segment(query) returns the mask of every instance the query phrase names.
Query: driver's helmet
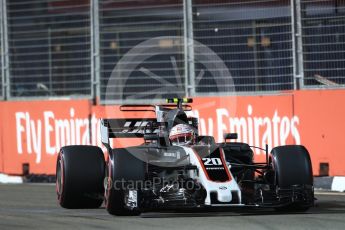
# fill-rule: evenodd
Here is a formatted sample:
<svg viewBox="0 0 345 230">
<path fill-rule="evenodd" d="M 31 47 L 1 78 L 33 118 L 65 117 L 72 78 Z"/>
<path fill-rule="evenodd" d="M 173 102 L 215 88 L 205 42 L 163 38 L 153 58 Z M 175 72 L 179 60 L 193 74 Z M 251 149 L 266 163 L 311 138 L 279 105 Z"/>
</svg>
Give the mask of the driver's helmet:
<svg viewBox="0 0 345 230">
<path fill-rule="evenodd" d="M 170 132 L 169 137 L 170 140 L 172 145 L 187 145 L 194 144 L 195 140 L 195 133 L 193 129 L 190 125 L 182 124 L 178 124 L 172 128 Z"/>
</svg>

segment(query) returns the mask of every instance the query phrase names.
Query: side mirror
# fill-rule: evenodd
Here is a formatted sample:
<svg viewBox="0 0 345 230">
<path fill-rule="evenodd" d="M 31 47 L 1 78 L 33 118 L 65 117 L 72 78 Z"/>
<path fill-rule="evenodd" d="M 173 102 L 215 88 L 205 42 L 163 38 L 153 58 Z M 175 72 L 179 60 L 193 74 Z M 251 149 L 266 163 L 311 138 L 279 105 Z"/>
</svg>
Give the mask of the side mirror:
<svg viewBox="0 0 345 230">
<path fill-rule="evenodd" d="M 234 139 L 238 139 L 238 134 L 236 133 L 226 133 L 223 135 L 225 142 L 227 139 L 231 139 L 229 140 L 233 139 L 236 140 Z"/>
</svg>

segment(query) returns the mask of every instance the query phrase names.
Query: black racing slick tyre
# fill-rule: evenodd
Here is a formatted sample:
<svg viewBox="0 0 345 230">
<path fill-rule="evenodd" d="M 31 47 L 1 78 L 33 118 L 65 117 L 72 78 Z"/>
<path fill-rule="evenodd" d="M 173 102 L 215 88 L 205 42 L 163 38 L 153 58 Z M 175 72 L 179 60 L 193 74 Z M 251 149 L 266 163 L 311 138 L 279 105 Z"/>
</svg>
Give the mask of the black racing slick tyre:
<svg viewBox="0 0 345 230">
<path fill-rule="evenodd" d="M 103 151 L 99 147 L 91 146 L 79 146 L 68 146 L 62 147 L 58 155 L 56 171 L 56 188 L 59 204 L 64 208 L 72 209 L 93 208 L 98 208 L 102 205 L 103 201 L 104 188 L 103 183 L 105 172 L 105 163 Z"/>
<path fill-rule="evenodd" d="M 145 162 L 132 155 L 130 152 L 125 149 L 114 149 L 111 155 L 109 155 L 109 159 L 107 163 L 106 178 L 105 201 L 105 206 L 108 213 L 112 215 L 125 216 L 131 216 L 140 214 L 140 185 L 142 185 L 145 179 L 146 167 L 147 167 Z M 128 198 L 129 190 L 135 191 L 137 195 L 136 207 L 129 207 L 126 205 L 126 201 Z"/>
<path fill-rule="evenodd" d="M 271 152 L 271 161 L 273 169 L 275 173 L 275 185 L 282 193 L 285 192 L 284 196 L 289 196 L 293 201 L 276 209 L 279 211 L 307 211 L 314 203 L 313 176 L 310 155 L 305 147 L 300 145 L 288 145 L 286 146 L 281 146 L 273 148 Z"/>
</svg>

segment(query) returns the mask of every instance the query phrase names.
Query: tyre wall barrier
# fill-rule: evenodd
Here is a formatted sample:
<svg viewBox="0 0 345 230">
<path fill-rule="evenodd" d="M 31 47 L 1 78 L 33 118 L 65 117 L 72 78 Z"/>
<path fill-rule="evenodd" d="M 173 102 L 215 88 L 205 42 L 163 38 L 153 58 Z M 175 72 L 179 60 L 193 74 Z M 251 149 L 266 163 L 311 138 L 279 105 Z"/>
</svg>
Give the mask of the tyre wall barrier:
<svg viewBox="0 0 345 230">
<path fill-rule="evenodd" d="M 312 90 L 308 91 L 290 91 L 275 95 L 253 96 L 199 97 L 194 99 L 193 108 L 189 115 L 199 116 L 199 133 L 205 135 L 213 135 L 218 142 L 222 141 L 222 132 L 238 132 L 239 140 L 256 146 L 263 147 L 268 144 L 270 149 L 278 145 L 293 144 L 304 144 L 311 154 L 314 175 L 323 175 L 338 176 L 345 175 L 345 156 L 342 143 L 345 139 L 345 107 L 341 105 L 345 100 L 345 90 Z M 104 117 L 110 118 L 149 117 L 155 116 L 150 112 L 122 113 L 117 106 L 93 106 L 89 100 L 62 100 L 60 101 L 41 101 L 1 102 L 0 115 L 1 122 L 0 127 L 0 172 L 11 174 L 35 173 L 40 174 L 54 174 L 57 154 L 61 145 L 82 144 L 102 146 L 99 128 L 99 118 Z M 114 146 L 126 146 L 142 143 L 141 139 L 120 139 L 114 142 Z M 255 150 L 255 161 L 264 161 L 266 155 L 260 150 Z"/>
</svg>

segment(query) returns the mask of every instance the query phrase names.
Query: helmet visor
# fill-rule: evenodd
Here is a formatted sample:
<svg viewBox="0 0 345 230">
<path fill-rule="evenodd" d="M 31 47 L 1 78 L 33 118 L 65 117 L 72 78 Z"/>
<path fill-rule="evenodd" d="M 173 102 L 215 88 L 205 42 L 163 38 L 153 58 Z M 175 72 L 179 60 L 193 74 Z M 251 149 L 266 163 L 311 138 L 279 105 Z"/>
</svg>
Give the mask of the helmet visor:
<svg viewBox="0 0 345 230">
<path fill-rule="evenodd" d="M 181 134 L 170 137 L 171 143 L 174 145 L 184 145 L 192 143 L 193 137 L 194 136 L 190 133 L 185 133 L 187 134 Z"/>
</svg>

